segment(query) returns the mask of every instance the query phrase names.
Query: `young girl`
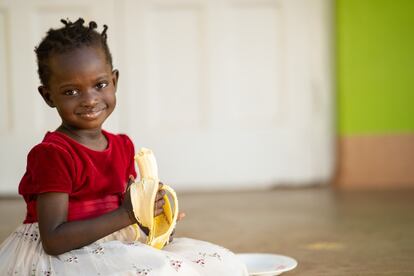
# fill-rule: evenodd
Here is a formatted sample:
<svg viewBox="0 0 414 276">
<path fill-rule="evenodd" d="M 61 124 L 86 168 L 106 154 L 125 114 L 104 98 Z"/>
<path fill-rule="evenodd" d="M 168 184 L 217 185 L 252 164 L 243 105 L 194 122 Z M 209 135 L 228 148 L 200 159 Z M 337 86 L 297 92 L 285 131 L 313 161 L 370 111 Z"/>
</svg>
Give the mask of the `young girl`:
<svg viewBox="0 0 414 276">
<path fill-rule="evenodd" d="M 179 275 L 223 275 L 230 276 L 247 275 L 245 266 L 229 251 L 219 246 L 206 242 L 183 238 L 176 238 L 161 251 L 143 243 L 134 241 L 136 228 L 131 225 L 138 223 L 132 213 L 130 194 L 126 187 L 136 176 L 133 157 L 135 152 L 133 144 L 127 135 L 116 135 L 103 130 L 102 125 L 115 108 L 116 102 L 115 95 L 119 72 L 112 67 L 112 58 L 107 45 L 106 25 L 102 33 L 96 32 L 97 25 L 92 21 L 85 27 L 81 18 L 73 23 L 62 19 L 65 26 L 59 29 L 51 29 L 35 50 L 38 63 L 38 72 L 41 83 L 38 91 L 48 105 L 57 110 L 62 122 L 55 131 L 46 133 L 42 142 L 34 147 L 28 155 L 26 171 L 19 185 L 19 191 L 27 205 L 27 214 L 23 224 L 3 242 L 0 248 L 0 275 Z M 155 204 L 155 216 L 162 212 L 164 191 L 159 190 Z"/>
</svg>

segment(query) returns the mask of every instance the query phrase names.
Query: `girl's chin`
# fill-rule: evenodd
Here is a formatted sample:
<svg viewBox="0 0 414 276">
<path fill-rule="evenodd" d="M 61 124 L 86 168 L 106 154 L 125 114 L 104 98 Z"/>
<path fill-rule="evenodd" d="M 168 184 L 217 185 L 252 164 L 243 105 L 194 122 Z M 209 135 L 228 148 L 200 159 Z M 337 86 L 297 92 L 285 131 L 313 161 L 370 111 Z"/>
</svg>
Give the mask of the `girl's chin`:
<svg viewBox="0 0 414 276">
<path fill-rule="evenodd" d="M 73 130 L 100 130 L 105 120 L 84 120 L 80 121 L 78 120 L 74 122 L 65 122 L 64 124 L 71 128 Z"/>
</svg>

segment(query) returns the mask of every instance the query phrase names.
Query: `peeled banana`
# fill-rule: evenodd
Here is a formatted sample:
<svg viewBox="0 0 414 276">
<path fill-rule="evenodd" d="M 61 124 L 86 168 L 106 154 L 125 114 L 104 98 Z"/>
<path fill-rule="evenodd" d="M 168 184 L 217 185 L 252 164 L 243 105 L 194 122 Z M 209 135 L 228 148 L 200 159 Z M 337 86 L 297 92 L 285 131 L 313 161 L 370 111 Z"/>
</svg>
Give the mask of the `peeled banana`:
<svg viewBox="0 0 414 276">
<path fill-rule="evenodd" d="M 163 213 L 154 218 L 154 207 L 156 195 L 159 189 L 158 166 L 154 155 L 152 151 L 143 147 L 135 156 L 135 160 L 139 169 L 140 177 L 140 181 L 130 185 L 131 200 L 134 214 L 138 222 L 143 226 L 149 229 L 149 233 L 146 240 L 147 244 L 159 249 L 162 249 L 168 242 L 171 234 L 175 227 L 178 215 L 178 201 L 175 191 L 167 185 L 162 185 L 161 189 L 165 190 L 167 192 L 164 198 L 165 203 L 163 207 Z M 173 201 L 172 203 L 167 195 L 169 193 Z M 137 231 L 136 241 L 140 237 Z"/>
</svg>

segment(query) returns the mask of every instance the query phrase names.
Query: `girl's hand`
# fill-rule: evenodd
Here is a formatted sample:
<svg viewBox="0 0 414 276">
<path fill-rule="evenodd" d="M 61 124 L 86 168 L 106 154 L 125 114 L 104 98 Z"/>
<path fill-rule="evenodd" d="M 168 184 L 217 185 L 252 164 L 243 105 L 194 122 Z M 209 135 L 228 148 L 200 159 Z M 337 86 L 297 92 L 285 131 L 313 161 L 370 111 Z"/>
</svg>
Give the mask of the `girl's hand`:
<svg viewBox="0 0 414 276">
<path fill-rule="evenodd" d="M 122 203 L 121 207 L 125 209 L 126 212 L 128 212 L 129 217 L 131 221 L 131 224 L 133 224 L 137 223 L 137 221 L 134 214 L 131 199 L 130 190 L 129 188 L 132 183 L 134 183 L 134 178 L 131 174 L 129 177 L 129 178 L 126 191 L 124 197 L 123 203 Z"/>
<path fill-rule="evenodd" d="M 137 220 L 133 212 L 133 207 L 131 201 L 131 197 L 129 187 L 135 180 L 133 176 L 131 175 L 128 182 L 127 188 L 122 206 L 128 213 L 129 216 L 131 220 L 131 224 L 133 224 L 137 223 L 147 236 L 150 230 L 146 227 L 142 226 Z M 155 217 L 163 213 L 163 207 L 165 203 L 165 201 L 163 198 L 165 194 L 165 190 L 161 190 L 163 184 L 159 181 L 159 189 L 156 195 L 154 207 L 154 217 Z"/>
<path fill-rule="evenodd" d="M 165 205 L 165 201 L 163 198 L 166 193 L 165 190 L 161 190 L 163 183 L 161 182 L 159 182 L 159 189 L 157 193 L 155 202 L 154 207 L 154 216 L 157 216 L 163 213 L 163 206 Z M 177 222 L 182 220 L 186 215 L 184 212 L 180 212 L 178 213 Z M 169 242 L 172 242 L 175 233 L 175 229 L 174 229 L 171 234 L 169 238 Z"/>
<path fill-rule="evenodd" d="M 165 194 L 165 190 L 161 190 L 161 188 L 163 184 L 159 181 L 159 189 L 156 196 L 155 200 L 154 209 L 154 217 L 160 215 L 163 211 L 163 207 L 165 203 L 165 201 L 163 198 Z M 135 181 L 134 177 L 131 174 L 128 181 L 127 188 L 125 193 L 124 200 L 122 206 L 128 213 L 132 213 L 133 215 L 133 208 L 131 200 L 130 190 L 129 189 L 130 185 L 134 183 Z M 132 223 L 138 223 L 134 215 L 134 220 L 133 218 Z"/>
<path fill-rule="evenodd" d="M 159 188 L 155 199 L 154 210 L 154 217 L 155 217 L 163 213 L 163 206 L 165 205 L 165 201 L 163 198 L 166 193 L 165 190 L 161 190 L 163 184 L 161 183 L 163 182 L 159 182 Z"/>
</svg>

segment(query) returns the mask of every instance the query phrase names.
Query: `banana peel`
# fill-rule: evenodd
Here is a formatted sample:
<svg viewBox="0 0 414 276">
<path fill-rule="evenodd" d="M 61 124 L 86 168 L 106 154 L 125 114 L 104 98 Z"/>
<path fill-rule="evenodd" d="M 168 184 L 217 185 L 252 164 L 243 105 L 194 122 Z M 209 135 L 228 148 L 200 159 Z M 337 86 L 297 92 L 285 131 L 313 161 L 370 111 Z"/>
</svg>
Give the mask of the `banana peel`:
<svg viewBox="0 0 414 276">
<path fill-rule="evenodd" d="M 167 191 L 163 198 L 165 202 L 162 213 L 154 218 L 154 208 L 155 200 L 159 186 L 158 169 L 156 160 L 152 151 L 143 147 L 135 156 L 134 158 L 138 166 L 141 180 L 130 185 L 131 200 L 134 214 L 139 224 L 149 229 L 149 233 L 146 239 L 146 243 L 157 249 L 162 249 L 168 242 L 171 234 L 175 227 L 178 216 L 178 201 L 175 191 L 170 187 L 166 185 L 162 185 L 161 189 Z M 137 231 L 136 241 L 140 238 L 140 232 L 135 224 Z M 170 195 L 172 200 L 166 195 Z"/>
</svg>

